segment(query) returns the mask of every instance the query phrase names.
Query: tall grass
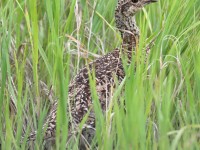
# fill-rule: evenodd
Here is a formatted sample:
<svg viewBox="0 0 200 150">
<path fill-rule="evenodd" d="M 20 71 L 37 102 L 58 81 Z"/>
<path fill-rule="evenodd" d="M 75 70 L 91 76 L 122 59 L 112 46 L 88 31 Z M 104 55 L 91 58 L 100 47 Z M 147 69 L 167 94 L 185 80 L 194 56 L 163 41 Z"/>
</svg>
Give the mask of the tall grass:
<svg viewBox="0 0 200 150">
<path fill-rule="evenodd" d="M 43 148 L 42 141 L 41 128 L 50 107 L 54 100 L 59 99 L 58 107 L 56 149 L 64 149 L 67 136 L 67 123 L 69 118 L 66 113 L 68 84 L 81 67 L 96 58 L 107 53 L 120 46 L 121 41 L 120 36 L 115 27 L 114 18 L 114 11 L 117 0 L 108 1 L 104 0 L 99 1 L 95 0 L 88 1 L 82 0 L 47 0 L 41 1 L 33 0 L 29 1 L 17 0 L 0 0 L 0 46 L 1 50 L 0 57 L 0 112 L 0 143 L 1 149 L 27 149 L 25 141 L 21 145 L 21 135 L 27 137 L 31 131 L 38 130 L 37 140 L 34 145 L 35 149 Z M 99 149 L 144 149 L 199 149 L 200 131 L 200 23 L 200 0 L 181 0 L 177 1 L 171 0 L 160 0 L 159 2 L 148 6 L 137 14 L 137 22 L 141 32 L 140 43 L 137 54 L 133 59 L 132 65 L 126 69 L 126 77 L 120 86 L 113 90 L 113 97 L 107 113 L 103 115 L 98 106 L 98 99 L 94 90 L 92 92 L 97 120 L 96 135 L 94 143 L 98 143 Z M 154 45 L 151 49 L 151 53 L 146 63 L 142 52 L 144 48 L 155 37 Z M 67 144 L 69 148 L 78 149 L 78 140 L 74 140 Z M 90 78 L 91 89 L 95 89 L 95 82 Z M 124 102 L 127 108 L 122 107 Z"/>
</svg>

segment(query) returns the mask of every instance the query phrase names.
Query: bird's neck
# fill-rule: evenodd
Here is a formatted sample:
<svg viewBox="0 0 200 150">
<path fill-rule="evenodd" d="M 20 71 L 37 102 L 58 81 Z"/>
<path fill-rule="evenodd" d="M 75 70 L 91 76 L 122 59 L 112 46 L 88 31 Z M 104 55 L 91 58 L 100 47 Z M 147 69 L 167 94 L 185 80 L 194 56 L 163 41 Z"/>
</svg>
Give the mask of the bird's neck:
<svg viewBox="0 0 200 150">
<path fill-rule="evenodd" d="M 125 24 L 125 29 L 123 29 L 119 32 L 121 32 L 122 40 L 123 40 L 122 43 L 122 47 L 124 50 L 128 50 L 128 52 L 134 52 L 139 42 L 139 33 L 140 35 L 139 29 L 136 24 L 135 17 L 136 16 L 129 16 L 131 17 L 126 17 L 124 18 Z"/>
<path fill-rule="evenodd" d="M 116 25 L 118 29 L 121 33 L 122 39 L 123 40 L 122 45 L 122 50 L 127 53 L 128 51 L 128 55 L 133 55 L 131 54 L 135 52 L 138 42 L 139 44 L 139 29 L 136 24 L 135 17 L 135 16 L 130 15 L 126 15 L 122 14 L 122 11 L 120 6 L 118 5 L 115 11 L 115 17 Z"/>
</svg>

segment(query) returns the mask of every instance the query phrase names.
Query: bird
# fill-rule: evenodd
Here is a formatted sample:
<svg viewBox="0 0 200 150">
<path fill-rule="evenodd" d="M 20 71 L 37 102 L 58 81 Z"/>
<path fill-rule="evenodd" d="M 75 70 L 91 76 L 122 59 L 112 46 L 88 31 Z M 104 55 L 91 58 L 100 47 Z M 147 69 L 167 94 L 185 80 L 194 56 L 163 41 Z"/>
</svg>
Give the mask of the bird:
<svg viewBox="0 0 200 150">
<path fill-rule="evenodd" d="M 116 26 L 120 33 L 122 39 L 122 43 L 120 47 L 115 49 L 109 53 L 93 61 L 86 66 L 81 69 L 78 73 L 70 82 L 68 90 L 68 101 L 69 107 L 67 111 L 70 114 L 71 118 L 68 124 L 69 136 L 72 135 L 72 127 L 77 127 L 81 122 L 88 112 L 88 116 L 84 124 L 82 130 L 82 135 L 86 141 L 81 143 L 91 143 L 92 140 L 95 134 L 95 114 L 93 106 L 93 100 L 91 94 L 91 92 L 89 76 L 92 71 L 95 75 L 95 84 L 96 91 L 102 111 L 105 113 L 108 105 L 112 96 L 111 88 L 116 86 L 116 84 L 120 84 L 125 77 L 125 74 L 122 61 L 124 55 L 128 58 L 127 65 L 130 65 L 132 57 L 136 50 L 139 43 L 139 39 L 140 33 L 138 26 L 136 25 L 135 14 L 145 6 L 149 4 L 158 1 L 156 0 L 118 0 L 115 11 L 115 18 Z M 47 116 L 46 121 L 43 126 L 44 138 L 42 138 L 46 141 L 51 140 L 55 140 L 56 132 L 56 117 L 57 111 L 58 101 L 55 101 L 49 112 Z M 35 141 L 37 133 L 37 131 L 33 131 L 28 137 L 28 141 Z"/>
</svg>

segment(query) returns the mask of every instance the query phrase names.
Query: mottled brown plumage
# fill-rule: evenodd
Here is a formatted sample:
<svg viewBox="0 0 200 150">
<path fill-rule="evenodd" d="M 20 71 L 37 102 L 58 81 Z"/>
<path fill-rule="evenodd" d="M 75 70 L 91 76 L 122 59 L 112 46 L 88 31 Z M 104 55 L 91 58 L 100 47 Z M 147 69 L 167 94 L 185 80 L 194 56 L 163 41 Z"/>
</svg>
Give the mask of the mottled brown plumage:
<svg viewBox="0 0 200 150">
<path fill-rule="evenodd" d="M 109 103 L 111 95 L 111 87 L 115 87 L 115 84 L 120 82 L 124 79 L 125 75 L 121 59 L 124 55 L 128 57 L 127 65 L 129 65 L 131 58 L 132 54 L 136 48 L 139 41 L 139 30 L 136 24 L 134 14 L 139 10 L 145 5 L 155 1 L 156 0 L 119 0 L 115 11 L 116 25 L 120 32 L 122 37 L 123 41 L 122 45 L 120 49 L 116 49 L 109 53 L 95 60 L 88 65 L 88 67 L 84 67 L 74 78 L 70 83 L 69 88 L 69 95 L 68 100 L 70 105 L 67 111 L 71 114 L 71 120 L 69 124 L 69 138 L 72 134 L 72 126 L 75 127 L 81 122 L 86 113 L 90 110 L 88 118 L 83 127 L 82 133 L 86 140 L 90 143 L 95 132 L 95 116 L 94 112 L 93 105 L 89 83 L 89 79 L 88 74 L 93 71 L 95 72 L 96 89 L 99 99 L 101 106 L 103 112 L 105 112 Z M 57 101 L 56 101 L 53 106 L 47 118 L 44 128 L 46 128 L 44 140 L 53 139 L 55 138 L 56 123 Z M 29 136 L 28 140 L 35 140 L 36 132 L 34 132 Z M 87 132 L 88 129 L 92 129 L 91 130 Z M 118 82 L 115 81 L 117 78 Z"/>
</svg>

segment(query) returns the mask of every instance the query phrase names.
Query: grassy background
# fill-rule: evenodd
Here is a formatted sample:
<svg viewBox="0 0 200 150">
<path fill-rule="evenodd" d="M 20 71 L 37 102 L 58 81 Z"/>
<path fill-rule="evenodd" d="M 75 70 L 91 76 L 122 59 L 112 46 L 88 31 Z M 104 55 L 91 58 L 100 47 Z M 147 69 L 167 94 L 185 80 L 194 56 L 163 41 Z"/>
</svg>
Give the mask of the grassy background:
<svg viewBox="0 0 200 150">
<path fill-rule="evenodd" d="M 41 128 L 49 107 L 55 99 L 59 99 L 57 126 L 57 130 L 56 149 L 63 149 L 65 146 L 65 142 L 67 135 L 67 130 L 66 103 L 68 83 L 74 76 L 82 66 L 98 57 L 107 53 L 120 46 L 121 41 L 120 36 L 115 27 L 114 16 L 114 11 L 117 0 L 108 1 L 106 0 L 92 0 L 88 1 L 84 0 L 43 0 L 39 1 L 35 0 L 0 0 L 0 7 L 0 113 L 0 139 L 1 149 L 24 149 L 25 141 L 21 148 L 19 147 L 22 134 L 27 135 L 32 131 L 37 129 L 41 134 Z M 127 76 L 123 83 L 126 88 L 121 97 L 119 94 L 122 88 L 120 86 L 113 91 L 114 96 L 104 119 L 98 107 L 98 102 L 94 91 L 93 92 L 95 109 L 97 120 L 97 132 L 95 140 L 97 141 L 100 149 L 112 149 L 113 145 L 118 149 L 200 149 L 200 42 L 200 0 L 167 0 L 159 0 L 159 2 L 147 7 L 137 14 L 137 23 L 141 31 L 141 36 L 138 56 L 134 57 L 133 64 L 126 71 Z M 143 60 L 142 50 L 149 41 L 156 36 L 160 32 L 146 64 Z M 126 102 L 126 116 L 123 109 L 117 105 L 117 99 Z M 42 135 L 38 134 L 35 149 L 42 149 L 41 139 Z M 77 149 L 77 141 L 71 141 L 68 146 L 73 149 Z M 133 71 L 134 62 L 137 64 L 136 71 Z M 94 89 L 94 80 L 90 86 Z M 61 128 L 64 132 L 59 132 Z"/>
</svg>

